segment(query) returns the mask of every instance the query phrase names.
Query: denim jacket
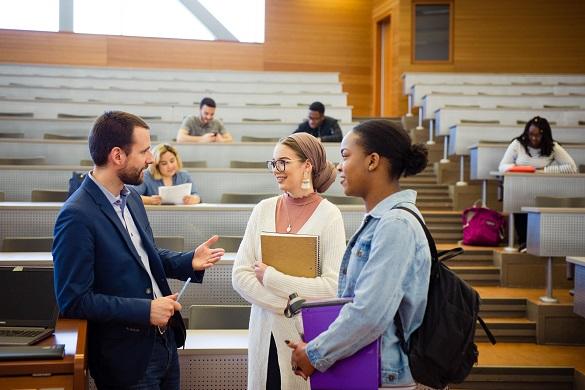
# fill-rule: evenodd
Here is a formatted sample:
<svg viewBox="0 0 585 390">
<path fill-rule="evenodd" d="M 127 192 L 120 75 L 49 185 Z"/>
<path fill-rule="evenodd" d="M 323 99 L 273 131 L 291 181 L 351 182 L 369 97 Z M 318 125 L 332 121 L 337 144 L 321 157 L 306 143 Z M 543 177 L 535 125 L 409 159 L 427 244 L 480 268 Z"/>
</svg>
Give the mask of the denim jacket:
<svg viewBox="0 0 585 390">
<path fill-rule="evenodd" d="M 430 272 L 431 258 L 429 246 L 423 230 L 418 221 L 408 212 L 393 207 L 407 207 L 421 215 L 415 205 L 416 192 L 412 190 L 403 190 L 386 198 L 377 205 L 365 217 L 360 228 L 350 240 L 342 261 L 339 277 L 338 293 L 339 297 L 352 297 L 353 301 L 343 307 L 338 317 L 324 333 L 308 343 L 306 351 L 313 366 L 320 371 L 325 371 L 337 361 L 353 354 L 376 339 L 381 337 L 381 384 L 413 384 L 407 357 L 400 347 L 394 323 L 395 312 L 400 312 L 406 339 L 422 323 L 426 305 Z"/>
</svg>

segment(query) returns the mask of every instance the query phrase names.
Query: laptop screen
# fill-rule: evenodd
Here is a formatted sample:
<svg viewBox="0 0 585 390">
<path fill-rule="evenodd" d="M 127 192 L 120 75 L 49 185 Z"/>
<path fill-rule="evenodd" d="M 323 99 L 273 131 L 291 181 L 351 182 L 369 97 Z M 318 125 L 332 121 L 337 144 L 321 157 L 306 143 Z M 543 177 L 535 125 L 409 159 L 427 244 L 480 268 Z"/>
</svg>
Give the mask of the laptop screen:
<svg viewBox="0 0 585 390">
<path fill-rule="evenodd" d="M 58 309 L 55 298 L 53 284 L 53 268 L 0 267 L 0 313 L 0 326 L 7 326 L 44 327 L 54 327 L 58 314 Z"/>
</svg>

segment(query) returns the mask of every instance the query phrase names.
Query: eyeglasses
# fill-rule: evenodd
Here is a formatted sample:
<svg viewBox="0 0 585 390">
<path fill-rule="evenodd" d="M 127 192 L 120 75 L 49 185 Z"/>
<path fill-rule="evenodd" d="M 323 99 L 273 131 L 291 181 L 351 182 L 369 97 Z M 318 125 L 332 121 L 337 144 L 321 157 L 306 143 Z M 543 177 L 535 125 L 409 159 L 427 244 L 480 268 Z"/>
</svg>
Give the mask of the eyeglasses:
<svg viewBox="0 0 585 390">
<path fill-rule="evenodd" d="M 278 172 L 285 172 L 286 166 L 294 161 L 304 161 L 299 159 L 295 160 L 287 160 L 279 159 L 277 160 L 270 160 L 266 161 L 266 165 L 268 170 L 272 172 L 275 168 Z"/>
</svg>

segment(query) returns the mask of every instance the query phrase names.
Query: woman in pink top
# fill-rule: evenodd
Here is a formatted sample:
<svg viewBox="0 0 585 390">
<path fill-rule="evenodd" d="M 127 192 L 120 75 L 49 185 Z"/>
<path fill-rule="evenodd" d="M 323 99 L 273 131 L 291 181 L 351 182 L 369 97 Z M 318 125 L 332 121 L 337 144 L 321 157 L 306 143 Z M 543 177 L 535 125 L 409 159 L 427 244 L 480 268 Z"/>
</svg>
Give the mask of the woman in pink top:
<svg viewBox="0 0 585 390">
<path fill-rule="evenodd" d="M 272 160 L 267 162 L 268 168 L 273 175 L 282 195 L 261 201 L 253 210 L 233 267 L 232 282 L 234 289 L 252 305 L 249 328 L 248 371 L 248 389 L 309 389 L 308 383 L 296 376 L 290 369 L 291 352 L 283 340 L 300 340 L 299 335 L 293 320 L 283 316 L 289 294 L 296 292 L 300 297 L 311 300 L 336 297 L 339 267 L 345 248 L 345 232 L 341 213 L 337 207 L 319 195 L 327 190 L 337 177 L 334 165 L 326 160 L 325 150 L 316 138 L 306 133 L 297 133 L 282 139 L 275 147 Z M 298 277 L 287 275 L 261 262 L 260 235 L 262 231 L 319 235 L 319 253 L 321 274 L 314 278 Z"/>
</svg>

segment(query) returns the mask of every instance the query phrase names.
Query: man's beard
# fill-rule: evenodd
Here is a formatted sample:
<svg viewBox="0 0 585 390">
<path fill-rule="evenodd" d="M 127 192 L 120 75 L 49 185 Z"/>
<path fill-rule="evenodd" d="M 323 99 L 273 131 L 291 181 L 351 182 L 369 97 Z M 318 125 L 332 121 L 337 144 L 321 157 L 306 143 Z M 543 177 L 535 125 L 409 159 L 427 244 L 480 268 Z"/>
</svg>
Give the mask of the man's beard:
<svg viewBox="0 0 585 390">
<path fill-rule="evenodd" d="M 143 171 L 143 169 L 133 170 L 126 168 L 123 169 L 123 170 L 119 172 L 118 176 L 121 181 L 125 184 L 132 185 L 139 185 L 143 183 L 143 177 L 141 174 Z"/>
</svg>

